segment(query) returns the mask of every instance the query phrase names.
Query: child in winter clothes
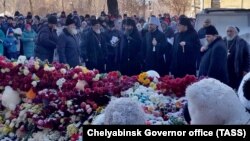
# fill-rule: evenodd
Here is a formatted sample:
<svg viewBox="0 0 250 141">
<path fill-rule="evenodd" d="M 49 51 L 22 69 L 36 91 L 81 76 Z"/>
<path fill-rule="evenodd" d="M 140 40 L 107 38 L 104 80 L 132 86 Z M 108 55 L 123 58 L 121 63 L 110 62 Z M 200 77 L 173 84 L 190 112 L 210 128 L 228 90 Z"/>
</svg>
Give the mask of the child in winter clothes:
<svg viewBox="0 0 250 141">
<path fill-rule="evenodd" d="M 17 57 L 17 45 L 16 47 L 17 43 L 17 40 L 14 35 L 14 32 L 12 28 L 9 28 L 7 34 L 6 38 L 4 40 L 3 44 L 7 54 L 6 54 L 8 59 L 17 59 L 18 55 Z"/>
</svg>

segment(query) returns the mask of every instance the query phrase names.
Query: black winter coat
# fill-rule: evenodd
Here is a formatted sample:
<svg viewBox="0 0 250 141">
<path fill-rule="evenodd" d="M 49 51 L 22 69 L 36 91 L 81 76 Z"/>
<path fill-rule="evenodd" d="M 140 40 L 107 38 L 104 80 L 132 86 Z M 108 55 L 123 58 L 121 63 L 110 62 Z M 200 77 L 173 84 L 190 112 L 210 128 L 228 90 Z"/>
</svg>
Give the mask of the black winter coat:
<svg viewBox="0 0 250 141">
<path fill-rule="evenodd" d="M 119 62 L 120 66 L 120 70 L 123 75 L 127 75 L 131 76 L 134 75 L 138 75 L 141 71 L 141 64 L 140 66 L 141 60 L 140 54 L 141 48 L 141 38 L 139 32 L 136 30 L 135 30 L 129 35 L 123 35 L 120 51 L 120 57 Z"/>
<path fill-rule="evenodd" d="M 95 33 L 92 28 L 85 34 L 85 38 L 82 42 L 81 47 L 81 55 L 86 64 L 86 67 L 89 69 L 96 69 L 103 73 L 105 72 L 105 66 L 107 58 L 107 54 L 106 41 L 104 36 L 103 33 L 99 34 Z"/>
<path fill-rule="evenodd" d="M 63 31 L 59 37 L 59 39 L 57 45 L 57 49 L 59 57 L 60 64 L 61 63 L 69 64 L 71 66 L 69 67 L 74 67 L 78 65 L 80 65 L 80 36 L 78 35 L 74 35 L 70 34 L 66 28 L 64 28 Z"/>
<path fill-rule="evenodd" d="M 221 38 L 222 37 L 219 37 L 209 45 L 207 50 L 202 57 L 199 71 L 199 75 L 200 77 L 203 76 L 217 79 L 226 84 L 228 84 L 228 80 L 227 61 L 227 51 L 226 46 L 224 42 Z"/>
<path fill-rule="evenodd" d="M 173 48 L 172 56 L 171 69 L 171 73 L 176 77 L 183 77 L 188 74 L 191 75 L 196 75 L 196 70 L 198 70 L 197 66 L 197 62 L 200 49 L 200 40 L 199 40 L 197 32 L 192 30 L 188 30 L 188 31 L 180 33 L 175 34 Z M 183 47 L 179 44 L 182 42 L 186 42 L 186 45 L 184 46 L 184 50 Z"/>
<path fill-rule="evenodd" d="M 158 29 L 152 33 L 150 32 L 147 33 L 143 41 L 142 47 L 143 53 L 143 58 L 145 62 L 145 71 L 152 70 L 153 70 L 157 71 L 160 75 L 164 75 L 168 73 L 164 71 L 166 70 L 165 69 L 166 61 L 164 56 L 168 45 L 163 32 L 160 32 Z M 155 51 L 152 43 L 154 37 L 155 38 L 157 42 L 157 44 L 155 47 Z"/>
<path fill-rule="evenodd" d="M 44 25 L 39 31 L 36 43 L 35 53 L 35 57 L 37 57 L 43 61 L 47 59 L 50 63 L 51 62 L 53 61 L 54 53 L 54 49 L 55 49 L 57 44 L 58 38 L 56 31 L 49 28 L 48 25 Z"/>
</svg>

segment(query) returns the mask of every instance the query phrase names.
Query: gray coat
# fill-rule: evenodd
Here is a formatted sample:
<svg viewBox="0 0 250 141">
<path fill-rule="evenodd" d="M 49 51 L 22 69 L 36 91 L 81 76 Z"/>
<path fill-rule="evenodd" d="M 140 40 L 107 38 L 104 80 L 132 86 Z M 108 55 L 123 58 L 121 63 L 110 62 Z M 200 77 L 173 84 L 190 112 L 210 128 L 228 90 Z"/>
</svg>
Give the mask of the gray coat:
<svg viewBox="0 0 250 141">
<path fill-rule="evenodd" d="M 69 67 L 74 67 L 78 65 L 80 65 L 80 36 L 78 35 L 74 35 L 74 36 L 68 32 L 69 31 L 65 28 L 59 37 L 59 39 L 57 45 L 57 49 L 59 57 L 60 64 L 61 63 L 69 64 L 71 66 Z"/>
</svg>

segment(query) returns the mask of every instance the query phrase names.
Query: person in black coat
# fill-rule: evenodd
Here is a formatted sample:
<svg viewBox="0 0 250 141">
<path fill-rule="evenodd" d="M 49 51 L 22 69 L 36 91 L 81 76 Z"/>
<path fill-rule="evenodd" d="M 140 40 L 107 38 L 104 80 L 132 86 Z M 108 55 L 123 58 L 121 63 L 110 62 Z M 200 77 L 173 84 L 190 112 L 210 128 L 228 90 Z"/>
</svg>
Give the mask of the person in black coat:
<svg viewBox="0 0 250 141">
<path fill-rule="evenodd" d="M 145 71 L 152 70 L 153 70 L 157 71 L 160 75 L 164 75 L 168 73 L 166 71 L 165 73 L 165 68 L 166 62 L 164 56 L 165 51 L 166 53 L 167 45 L 168 45 L 164 33 L 159 30 L 158 27 L 160 26 L 160 22 L 158 18 L 154 17 L 151 17 L 149 21 L 149 32 L 148 32 L 143 40 L 142 48 L 143 52 L 143 57 L 145 64 Z"/>
<path fill-rule="evenodd" d="M 240 30 L 233 26 L 228 26 L 227 29 L 227 35 L 224 39 L 228 52 L 228 62 L 227 60 L 228 66 L 229 82 L 229 86 L 233 87 L 232 88 L 237 90 L 244 75 L 248 73 L 250 69 L 249 46 L 247 42 L 245 40 L 238 36 L 239 31 Z"/>
<path fill-rule="evenodd" d="M 113 71 L 117 71 L 118 69 L 118 59 L 117 61 L 119 54 L 119 49 L 121 44 L 122 32 L 118 31 L 120 30 L 115 29 L 115 26 L 114 21 L 108 21 L 107 24 L 107 29 L 104 34 L 105 34 L 106 39 L 107 51 L 107 72 Z"/>
<path fill-rule="evenodd" d="M 50 63 L 53 62 L 54 52 L 55 49 L 57 44 L 58 38 L 58 36 L 55 29 L 57 22 L 57 18 L 54 16 L 50 16 L 48 19 L 48 24 L 43 25 L 39 31 L 36 43 L 35 53 L 35 57 L 37 57 L 43 61 L 46 60 L 48 60 Z"/>
<path fill-rule="evenodd" d="M 86 38 L 82 40 L 81 49 L 81 56 L 86 65 L 87 68 L 90 69 L 96 69 L 100 71 L 100 73 L 104 73 L 106 69 L 105 66 L 107 58 L 107 54 L 106 41 L 104 36 L 100 29 L 101 27 L 100 23 L 98 20 L 94 19 L 93 18 L 91 22 L 92 24 L 92 28 L 82 37 Z"/>
<path fill-rule="evenodd" d="M 59 57 L 59 62 L 62 63 L 68 64 L 71 66 L 69 67 L 74 67 L 80 65 L 80 37 L 77 33 L 76 27 L 75 25 L 75 21 L 74 21 L 72 16 L 68 16 L 66 20 L 66 26 L 63 30 L 63 31 L 59 37 L 57 45 L 57 50 Z"/>
<path fill-rule="evenodd" d="M 140 57 L 141 45 L 141 38 L 139 33 L 136 27 L 135 21 L 133 19 L 129 18 L 128 19 L 124 21 L 125 26 L 125 33 L 123 36 L 120 51 L 120 57 L 119 61 L 120 67 L 120 72 L 124 75 L 132 76 L 133 75 L 138 75 L 141 71 L 141 67 L 140 63 L 141 63 Z"/>
<path fill-rule="evenodd" d="M 208 26 L 206 29 L 206 38 L 209 44 L 208 43 L 208 48 L 204 53 L 201 60 L 199 72 L 199 77 L 208 77 L 216 79 L 226 84 L 228 84 L 228 80 L 227 61 L 227 53 L 226 46 L 224 42 L 221 37 L 218 36 L 218 33 L 215 27 L 213 26 Z"/>
<path fill-rule="evenodd" d="M 197 65 L 198 56 L 200 48 L 200 40 L 199 40 L 197 32 L 196 32 L 191 24 L 190 19 L 184 17 L 179 19 L 178 27 L 179 33 L 175 34 L 174 39 L 172 55 L 171 70 L 172 75 L 177 78 L 178 77 L 183 77 L 188 74 L 191 75 L 196 75 Z"/>
</svg>

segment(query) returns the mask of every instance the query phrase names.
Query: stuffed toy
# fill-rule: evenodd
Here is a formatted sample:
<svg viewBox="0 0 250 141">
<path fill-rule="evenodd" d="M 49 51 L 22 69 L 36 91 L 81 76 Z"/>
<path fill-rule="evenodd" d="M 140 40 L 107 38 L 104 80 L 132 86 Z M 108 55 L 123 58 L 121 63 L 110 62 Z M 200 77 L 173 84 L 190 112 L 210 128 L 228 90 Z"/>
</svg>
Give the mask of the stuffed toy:
<svg viewBox="0 0 250 141">
<path fill-rule="evenodd" d="M 245 75 L 239 87 L 238 91 L 238 95 L 241 102 L 249 112 L 250 110 L 250 71 L 249 73 Z"/>
<path fill-rule="evenodd" d="M 92 123 L 94 125 L 102 125 L 100 124 L 109 125 L 144 125 L 146 122 L 146 116 L 142 108 L 139 104 L 139 102 L 134 100 L 130 98 L 113 98 L 107 106 L 104 112 L 96 117 Z"/>
<path fill-rule="evenodd" d="M 233 89 L 217 80 L 212 78 L 207 78 L 209 79 L 204 79 L 200 81 L 189 86 L 186 90 L 186 94 L 188 102 L 188 108 L 191 119 L 191 124 L 216 125 L 225 125 L 246 124 L 250 124 L 250 114 L 246 111 L 244 106 L 242 104 Z"/>
<path fill-rule="evenodd" d="M 10 86 L 6 86 L 3 93 L 1 101 L 2 101 L 2 105 L 8 109 L 13 111 L 13 109 L 14 111 L 16 107 L 21 101 L 21 99 L 18 92 L 13 90 Z"/>
<path fill-rule="evenodd" d="M 153 81 L 157 83 L 159 78 L 160 78 L 159 72 L 158 74 L 157 72 L 153 70 L 150 70 L 146 72 L 148 76 L 149 77 L 153 78 Z"/>
</svg>

